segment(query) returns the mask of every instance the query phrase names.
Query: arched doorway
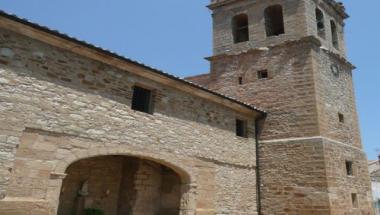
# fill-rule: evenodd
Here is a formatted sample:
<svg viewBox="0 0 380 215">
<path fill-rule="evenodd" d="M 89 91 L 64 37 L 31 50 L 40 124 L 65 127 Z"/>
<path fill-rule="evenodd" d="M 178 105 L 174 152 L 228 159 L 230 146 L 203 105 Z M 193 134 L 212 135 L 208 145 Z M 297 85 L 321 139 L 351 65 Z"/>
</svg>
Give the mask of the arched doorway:
<svg viewBox="0 0 380 215">
<path fill-rule="evenodd" d="M 62 184 L 59 202 L 58 215 L 83 215 L 85 211 L 91 214 L 122 215 L 126 214 L 141 215 L 178 215 L 180 212 L 180 205 L 182 193 L 182 186 L 181 177 L 174 170 L 159 163 L 139 158 L 123 156 L 100 156 L 76 161 L 67 168 L 66 173 L 67 175 Z"/>
</svg>

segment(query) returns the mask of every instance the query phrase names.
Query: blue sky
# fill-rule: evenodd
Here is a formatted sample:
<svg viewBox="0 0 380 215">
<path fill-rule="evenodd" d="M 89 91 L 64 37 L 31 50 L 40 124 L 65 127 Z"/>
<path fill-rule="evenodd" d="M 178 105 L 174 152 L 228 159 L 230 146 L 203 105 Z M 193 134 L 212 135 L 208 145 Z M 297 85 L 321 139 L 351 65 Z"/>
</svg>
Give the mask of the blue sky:
<svg viewBox="0 0 380 215">
<path fill-rule="evenodd" d="M 42 0 L 0 0 L 0 9 L 60 31 L 134 59 L 149 65 L 182 77 L 202 73 L 208 72 L 209 64 L 203 58 L 211 55 L 211 16 L 206 6 L 210 0 L 165 0 L 161 1 L 153 0 L 149 1 L 133 0 L 66 0 L 62 1 Z M 365 2 L 356 0 L 345 0 L 344 2 L 351 17 L 346 22 L 346 45 L 350 61 L 358 67 L 354 73 L 355 84 L 363 143 L 370 159 L 376 159 L 376 148 L 380 149 L 380 38 L 380 15 L 378 11 L 380 0 L 365 0 Z"/>
</svg>

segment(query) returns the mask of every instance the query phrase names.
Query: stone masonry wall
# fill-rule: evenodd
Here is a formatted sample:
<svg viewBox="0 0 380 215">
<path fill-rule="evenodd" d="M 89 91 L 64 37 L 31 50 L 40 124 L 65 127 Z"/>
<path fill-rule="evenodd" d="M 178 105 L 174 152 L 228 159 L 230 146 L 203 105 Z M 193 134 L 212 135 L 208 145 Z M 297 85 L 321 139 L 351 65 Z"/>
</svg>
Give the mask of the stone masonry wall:
<svg viewBox="0 0 380 215">
<path fill-rule="evenodd" d="M 258 104 L 267 110 L 268 114 L 261 136 L 260 151 L 262 182 L 262 198 L 264 214 L 280 213 L 303 214 L 311 213 L 326 214 L 359 213 L 368 214 L 371 209 L 369 198 L 370 193 L 368 173 L 364 173 L 348 182 L 342 179 L 336 170 L 338 165 L 341 171 L 345 164 L 345 159 L 350 156 L 355 164 L 362 166 L 367 162 L 362 150 L 354 94 L 351 65 L 342 58 L 320 47 L 318 41 L 311 37 L 304 38 L 297 42 L 289 42 L 267 49 L 251 50 L 246 53 L 234 55 L 217 56 L 211 58 L 212 70 L 207 87 L 250 103 Z M 357 192 L 359 200 L 359 209 L 354 209 L 351 200 L 351 192 Z M 267 70 L 269 78 L 258 79 L 257 72 L 261 70 Z M 334 64 L 339 70 L 339 75 L 334 75 L 331 68 Z M 319 147 L 317 151 L 308 149 L 309 143 Z M 329 138 L 335 140 L 334 144 L 325 145 Z M 338 113 L 344 114 L 344 122 L 340 122 Z M 305 160 L 305 164 L 309 165 L 302 169 L 301 160 Z M 313 139 L 318 136 L 323 136 L 316 143 Z M 314 171 L 315 175 L 309 173 L 306 169 Z M 195 82 L 198 78 L 194 77 L 190 79 Z M 311 174 L 315 181 L 308 178 Z M 239 84 L 240 77 L 243 83 Z M 332 154 L 327 150 L 331 148 Z M 288 142 L 287 138 L 293 139 Z M 294 190 L 298 192 L 289 192 Z"/>
<path fill-rule="evenodd" d="M 360 130 L 358 122 L 358 117 L 356 109 L 356 104 L 354 92 L 352 72 L 352 68 L 334 55 L 330 55 L 321 49 L 313 50 L 313 56 L 315 64 L 315 79 L 318 104 L 318 109 L 320 129 L 322 135 L 356 147 L 360 149 L 362 148 L 360 136 Z M 344 122 L 340 122 L 338 115 L 340 112 L 344 117 Z M 338 69 L 338 74 L 334 74 L 332 70 L 334 66 Z"/>
<path fill-rule="evenodd" d="M 346 51 L 344 33 L 344 20 L 328 5 L 324 1 L 316 0 L 304 0 L 305 2 L 306 9 L 307 29 L 308 33 L 307 35 L 311 36 L 311 35 L 316 37 L 321 40 L 322 45 L 329 50 L 339 54 L 345 57 L 346 55 Z M 323 12 L 324 16 L 325 33 L 322 35 L 318 34 L 317 28 L 316 17 L 315 11 L 317 7 L 319 9 Z M 333 45 L 332 42 L 331 26 L 330 23 L 331 19 L 335 21 L 337 28 L 339 47 L 337 50 Z"/>
<path fill-rule="evenodd" d="M 219 7 L 213 10 L 214 55 L 239 52 L 248 50 L 252 48 L 256 48 L 276 45 L 289 40 L 297 40 L 303 37 L 314 36 L 320 39 L 323 46 L 330 50 L 345 56 L 344 19 L 338 15 L 334 9 L 323 1 L 305 0 L 274 0 L 266 1 L 260 0 L 252 1 L 246 0 L 239 3 L 232 4 L 225 6 Z M 277 4 L 282 5 L 284 20 L 285 34 L 272 37 L 266 37 L 264 14 L 264 10 L 269 6 Z M 249 24 L 249 41 L 236 44 L 233 43 L 232 24 L 232 18 L 242 13 L 248 14 Z M 324 12 L 325 36 L 320 36 L 317 31 L 315 10 L 317 7 Z M 334 20 L 337 26 L 339 42 L 339 47 L 337 50 L 332 44 L 330 20 Z"/>
<path fill-rule="evenodd" d="M 306 215 L 312 214 L 325 215 L 330 214 L 329 191 L 327 187 L 327 181 L 326 176 L 323 143 L 320 138 L 310 139 L 305 137 L 305 139 L 282 141 L 265 141 L 260 143 L 260 164 L 260 172 L 262 180 L 262 207 L 264 215 L 277 214 Z"/>
<path fill-rule="evenodd" d="M 237 211 L 241 214 L 255 214 L 254 206 L 255 192 L 246 193 L 239 199 L 222 184 L 236 184 L 236 193 L 255 189 L 255 157 L 254 120 L 217 104 L 172 89 L 112 67 L 102 64 L 5 30 L 0 29 L 0 132 L 1 170 L 0 191 L 3 195 L 9 188 L 8 184 L 17 179 L 17 184 L 24 184 L 32 178 L 32 173 L 18 176 L 15 161 L 24 163 L 30 170 L 44 171 L 44 174 L 36 176 L 36 180 L 46 181 L 44 193 L 29 193 L 24 195 L 8 192 L 6 199 L 0 201 L 0 205 L 7 205 L 8 210 L 10 205 L 15 205 L 15 198 L 29 199 L 29 204 L 20 202 L 18 206 L 23 205 L 48 204 L 54 209 L 60 182 L 53 179 L 57 177 L 53 172 L 57 170 L 64 171 L 64 167 L 79 157 L 88 157 L 92 154 L 136 154 L 154 159 L 174 167 L 179 166 L 192 179 L 182 189 L 190 190 L 181 201 L 187 208 L 182 211 L 191 214 L 197 209 L 198 214 L 214 213 L 229 214 L 217 205 L 227 205 L 230 211 Z M 153 115 L 133 111 L 130 107 L 131 102 L 132 88 L 136 83 L 155 90 L 155 109 Z M 16 158 L 20 141 L 26 130 L 42 132 L 47 148 L 39 148 L 31 145 L 27 154 Z M 235 137 L 235 117 L 247 119 L 249 126 L 249 139 Z M 253 177 L 243 181 L 233 174 Z M 242 207 L 247 201 L 252 202 L 249 207 Z M 54 188 L 51 194 L 49 186 Z M 29 190 L 35 185 L 30 184 Z"/>
<path fill-rule="evenodd" d="M 221 54 L 245 51 L 252 48 L 264 47 L 284 42 L 288 40 L 293 40 L 307 35 L 306 29 L 305 8 L 305 2 L 302 0 L 276 0 L 256 1 L 246 0 L 239 3 L 232 4 L 218 8 L 213 11 L 213 30 L 214 34 L 213 38 L 214 42 L 214 56 Z M 282 5 L 284 18 L 285 34 L 268 38 L 265 31 L 264 10 L 269 6 L 277 4 Z M 249 41 L 236 44 L 233 43 L 232 26 L 232 18 L 236 15 L 242 14 L 243 13 L 248 14 L 249 28 L 249 35 L 250 39 Z"/>
<path fill-rule="evenodd" d="M 347 214 L 362 215 L 373 214 L 371 188 L 371 184 L 369 178 L 367 158 L 364 151 L 359 148 L 349 146 L 341 143 L 326 139 L 324 139 L 324 149 L 328 187 L 331 209 L 332 214 Z M 353 161 L 353 176 L 348 176 L 345 165 L 346 161 Z M 357 194 L 358 202 L 358 208 L 355 208 L 352 202 L 351 194 Z"/>
<path fill-rule="evenodd" d="M 85 208 L 94 208 L 103 210 L 107 214 L 132 214 L 139 215 L 151 214 L 174 215 L 179 214 L 179 209 L 181 196 L 180 189 L 181 181 L 178 175 L 170 169 L 154 162 L 129 157 L 117 156 L 105 156 L 81 160 L 73 164 L 68 168 L 67 173 L 62 185 L 58 215 L 68 215 L 77 214 Z M 87 182 L 88 188 L 88 194 L 83 196 L 77 194 L 84 182 Z"/>
<path fill-rule="evenodd" d="M 78 214 L 71 210 L 75 207 L 75 202 L 78 201 L 78 202 L 83 201 L 84 208 L 93 208 L 102 209 L 107 214 L 117 214 L 118 206 L 119 190 L 121 189 L 120 182 L 122 175 L 123 157 L 99 157 L 101 158 L 86 159 L 78 162 L 69 167 L 67 171 L 68 175 L 63 182 L 63 186 L 61 191 L 59 215 L 67 215 Z M 82 184 L 87 181 L 88 185 L 88 195 L 87 195 L 81 199 L 78 198 L 78 192 L 81 188 Z M 27 186 L 24 190 L 28 190 Z M 28 196 L 24 194 L 20 196 Z"/>
<path fill-rule="evenodd" d="M 244 54 L 221 57 L 211 59 L 212 69 L 210 84 L 207 86 L 212 89 L 240 99 L 249 103 L 258 104 L 266 110 L 268 114 L 263 131 L 260 138 L 264 140 L 295 137 L 316 136 L 319 132 L 317 116 L 315 89 L 313 75 L 313 65 L 311 54 L 310 41 L 301 41 L 297 43 L 291 43 L 271 48 L 266 51 L 252 51 Z M 264 79 L 258 79 L 258 71 L 267 69 L 269 77 Z M 239 85 L 238 80 L 241 76 L 243 83 Z"/>
</svg>

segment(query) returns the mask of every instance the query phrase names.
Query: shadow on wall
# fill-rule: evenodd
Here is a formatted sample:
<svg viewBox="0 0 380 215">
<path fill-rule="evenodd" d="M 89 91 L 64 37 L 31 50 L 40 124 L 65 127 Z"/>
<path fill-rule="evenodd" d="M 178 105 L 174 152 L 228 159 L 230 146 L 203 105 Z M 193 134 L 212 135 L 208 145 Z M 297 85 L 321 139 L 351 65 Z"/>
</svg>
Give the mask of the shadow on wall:
<svg viewBox="0 0 380 215">
<path fill-rule="evenodd" d="M 60 197 L 58 215 L 83 215 L 83 211 L 97 212 L 109 215 L 128 214 L 151 214 L 174 215 L 179 214 L 181 194 L 181 179 L 174 171 L 160 164 L 150 161 L 137 158 L 121 156 L 104 156 L 80 160 L 70 165 L 66 172 L 67 176 L 63 181 Z"/>
</svg>

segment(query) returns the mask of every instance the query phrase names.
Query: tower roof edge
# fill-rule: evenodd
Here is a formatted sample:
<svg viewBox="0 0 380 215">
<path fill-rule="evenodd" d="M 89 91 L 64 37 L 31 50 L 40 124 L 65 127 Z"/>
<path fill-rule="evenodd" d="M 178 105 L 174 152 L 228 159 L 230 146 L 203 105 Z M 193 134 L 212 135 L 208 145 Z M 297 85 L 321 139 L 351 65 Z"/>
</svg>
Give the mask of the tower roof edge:
<svg viewBox="0 0 380 215">
<path fill-rule="evenodd" d="M 337 11 L 339 15 L 341 15 L 344 19 L 349 18 L 349 16 L 346 11 L 346 9 L 343 3 L 343 2 L 338 1 L 334 0 L 322 0 L 325 2 L 329 5 L 336 11 Z"/>
<path fill-rule="evenodd" d="M 321 0 L 323 1 L 327 4 L 331 6 L 334 10 L 338 12 L 338 14 L 342 16 L 344 19 L 349 18 L 349 16 L 346 12 L 346 10 L 344 5 L 342 2 L 335 0 Z M 242 1 L 245 1 L 243 0 L 210 0 L 210 4 L 207 7 L 212 10 L 218 7 L 234 3 Z"/>
</svg>

